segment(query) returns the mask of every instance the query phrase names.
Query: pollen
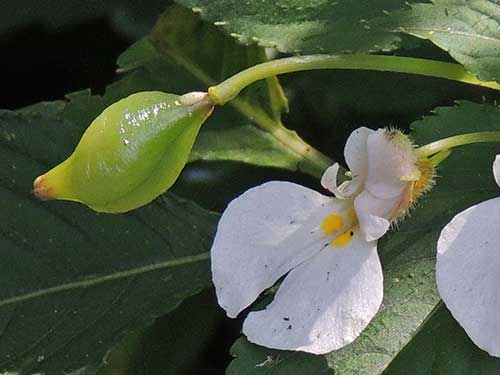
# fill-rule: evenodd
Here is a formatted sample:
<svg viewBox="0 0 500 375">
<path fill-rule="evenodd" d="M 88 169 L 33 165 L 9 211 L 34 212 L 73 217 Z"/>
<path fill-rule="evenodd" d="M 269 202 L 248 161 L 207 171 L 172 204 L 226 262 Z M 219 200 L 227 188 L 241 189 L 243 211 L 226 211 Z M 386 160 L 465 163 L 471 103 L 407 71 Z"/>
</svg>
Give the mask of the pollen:
<svg viewBox="0 0 500 375">
<path fill-rule="evenodd" d="M 326 236 L 327 235 L 328 235 L 338 231 L 343 227 L 344 221 L 342 217 L 338 215 L 332 214 L 325 217 L 321 224 L 321 228 Z"/>
<path fill-rule="evenodd" d="M 334 247 L 338 247 L 337 248 L 346 246 L 349 242 L 350 243 L 354 235 L 354 231 L 351 229 L 346 231 L 331 241 L 331 245 Z"/>
<path fill-rule="evenodd" d="M 420 178 L 413 183 L 411 194 L 411 201 L 414 202 L 424 193 L 428 191 L 433 186 L 434 182 L 435 173 L 435 169 L 431 161 L 427 159 L 420 159 L 416 162 L 420 172 Z"/>
<path fill-rule="evenodd" d="M 352 220 L 356 220 L 357 218 L 356 213 L 354 209 L 350 209 L 348 213 L 348 217 Z"/>
</svg>

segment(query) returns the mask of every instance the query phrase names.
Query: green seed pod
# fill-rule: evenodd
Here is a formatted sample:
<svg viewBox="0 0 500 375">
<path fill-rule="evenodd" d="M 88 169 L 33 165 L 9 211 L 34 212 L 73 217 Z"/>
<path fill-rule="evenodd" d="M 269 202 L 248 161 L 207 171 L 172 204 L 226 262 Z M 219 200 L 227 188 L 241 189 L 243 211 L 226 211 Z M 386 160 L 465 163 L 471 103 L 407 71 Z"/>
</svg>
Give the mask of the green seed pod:
<svg viewBox="0 0 500 375">
<path fill-rule="evenodd" d="M 132 210 L 148 203 L 165 191 L 174 183 L 185 165 L 201 125 L 212 112 L 214 105 L 206 93 L 194 92 L 181 96 L 160 92 L 139 92 L 119 101 L 106 108 L 91 124 L 85 132 L 72 155 L 63 162 L 35 180 L 34 185 L 34 194 L 42 200 L 55 199 L 68 200 L 80 202 L 99 212 L 118 213 Z"/>
</svg>

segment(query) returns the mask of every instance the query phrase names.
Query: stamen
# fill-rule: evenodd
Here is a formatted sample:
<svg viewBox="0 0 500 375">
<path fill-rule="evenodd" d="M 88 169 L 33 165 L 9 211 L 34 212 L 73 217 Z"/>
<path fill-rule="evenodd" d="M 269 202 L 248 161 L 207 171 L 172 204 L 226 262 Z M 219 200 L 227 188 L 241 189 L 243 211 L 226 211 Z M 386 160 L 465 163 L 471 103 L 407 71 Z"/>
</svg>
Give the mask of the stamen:
<svg viewBox="0 0 500 375">
<path fill-rule="evenodd" d="M 357 218 L 356 213 L 354 208 L 353 208 L 351 209 L 350 209 L 348 213 L 348 217 L 352 220 L 356 220 Z"/>
<path fill-rule="evenodd" d="M 334 247 L 343 247 L 349 243 L 352 239 L 354 235 L 354 231 L 353 229 L 349 229 L 331 241 L 331 245 Z"/>
<path fill-rule="evenodd" d="M 325 217 L 321 224 L 321 228 L 326 236 L 327 235 L 328 235 L 338 231 L 343 227 L 344 221 L 342 217 L 338 215 L 337 215 L 332 214 Z"/>
</svg>

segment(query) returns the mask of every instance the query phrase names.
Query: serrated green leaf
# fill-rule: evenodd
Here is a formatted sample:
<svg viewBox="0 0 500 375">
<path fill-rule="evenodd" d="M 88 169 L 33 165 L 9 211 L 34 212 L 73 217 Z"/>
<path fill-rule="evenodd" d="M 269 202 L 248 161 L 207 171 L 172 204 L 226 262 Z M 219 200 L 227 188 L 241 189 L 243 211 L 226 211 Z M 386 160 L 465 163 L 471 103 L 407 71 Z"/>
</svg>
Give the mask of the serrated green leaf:
<svg viewBox="0 0 500 375">
<path fill-rule="evenodd" d="M 427 39 L 450 54 L 456 60 L 465 66 L 467 70 L 478 75 L 483 81 L 500 81 L 500 30 L 498 26 L 500 19 L 500 5 L 497 1 L 483 0 L 434 0 L 432 4 L 414 4 L 411 9 L 394 14 L 392 20 L 397 30 L 423 39 Z"/>
<path fill-rule="evenodd" d="M 476 347 L 445 307 L 441 304 L 436 312 L 423 328 L 385 371 L 383 375 L 431 375 L 435 374 L 444 375 L 490 375 L 500 373 L 500 359 L 490 356 L 485 352 Z"/>
<path fill-rule="evenodd" d="M 120 67 L 117 69 L 117 73 L 124 73 L 138 68 L 142 66 L 146 65 L 155 61 L 159 56 L 155 48 L 148 37 L 144 37 L 133 44 L 119 56 L 116 63 Z"/>
<path fill-rule="evenodd" d="M 210 275 L 207 255 L 217 216 L 171 194 L 166 194 L 153 204 L 127 215 L 99 215 L 80 205 L 60 202 L 39 202 L 31 193 L 31 181 L 41 171 L 60 161 L 70 152 L 87 123 L 79 108 L 86 107 L 87 113 L 101 110 L 98 106 L 110 98 L 96 99 L 82 95 L 75 102 L 38 105 L 18 112 L 0 111 L 0 189 L 3 219 L 0 224 L 0 242 L 2 286 L 0 293 L 0 370 L 26 374 L 34 373 L 61 374 L 73 371 L 84 374 L 92 374 L 101 366 L 108 350 L 127 330 L 149 324 L 157 317 L 173 309 L 185 298 L 210 285 Z"/>
<path fill-rule="evenodd" d="M 407 344 L 408 345 L 425 322 L 430 319 L 439 301 L 434 278 L 435 251 L 436 241 L 441 229 L 455 214 L 472 205 L 498 195 L 498 189 L 492 177 L 491 166 L 494 156 L 500 152 L 499 144 L 481 144 L 460 147 L 439 168 L 436 187 L 420 201 L 411 216 L 378 243 L 384 271 L 384 301 L 381 309 L 369 326 L 353 344 L 324 356 L 330 368 L 339 374 L 373 375 L 382 373 Z M 500 130 L 500 109 L 491 105 L 462 102 L 455 107 L 444 107 L 436 109 L 435 114 L 413 124 L 412 136 L 417 144 L 422 145 L 444 137 L 468 132 Z M 248 349 L 238 349 L 234 367 L 250 370 L 255 364 L 255 356 L 246 355 L 248 350 L 257 351 L 261 357 L 276 356 L 276 351 L 248 344 Z M 310 355 L 308 361 L 317 361 L 317 356 Z M 308 372 L 295 372 L 300 375 Z"/>
<path fill-rule="evenodd" d="M 306 1 L 288 0 L 273 1 L 203 0 L 177 0 L 177 2 L 196 11 L 205 19 L 220 27 L 243 44 L 256 44 L 266 47 L 276 47 L 280 52 L 293 53 L 297 52 L 308 53 L 333 53 L 387 51 L 395 49 L 400 41 L 400 37 L 386 28 L 373 26 L 371 21 L 384 17 L 391 12 L 404 8 L 407 2 L 399 0 L 365 0 L 353 2 L 346 0 L 310 0 Z"/>
<path fill-rule="evenodd" d="M 201 17 L 220 27 L 243 44 L 256 44 L 266 47 L 274 47 L 284 53 L 362 53 L 395 50 L 401 45 L 400 34 L 406 34 L 429 40 L 442 49 L 449 52 L 451 56 L 484 81 L 500 80 L 500 31 L 498 27 L 500 20 L 500 6 L 497 2 L 488 0 L 434 0 L 431 4 L 424 1 L 416 3 L 394 0 L 360 1 L 311 0 L 307 1 L 283 0 L 275 2 L 224 0 L 220 1 L 206 0 L 176 0 L 181 4 L 199 13 Z"/>
</svg>

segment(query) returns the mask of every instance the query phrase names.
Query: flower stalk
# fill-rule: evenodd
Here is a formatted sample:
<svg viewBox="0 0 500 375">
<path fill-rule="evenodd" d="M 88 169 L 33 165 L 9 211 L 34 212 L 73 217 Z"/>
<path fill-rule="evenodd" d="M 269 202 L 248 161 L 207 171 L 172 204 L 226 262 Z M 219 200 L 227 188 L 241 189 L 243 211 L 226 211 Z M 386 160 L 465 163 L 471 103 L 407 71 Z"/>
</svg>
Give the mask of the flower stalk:
<svg viewBox="0 0 500 375">
<path fill-rule="evenodd" d="M 446 159 L 451 155 L 452 151 L 451 149 L 445 149 L 429 157 L 429 159 L 433 166 L 436 167 L 442 162 Z"/>
<path fill-rule="evenodd" d="M 433 142 L 421 147 L 416 150 L 417 154 L 422 157 L 427 157 L 435 155 L 438 162 L 438 164 L 448 156 L 452 148 L 469 144 L 489 142 L 500 142 L 500 131 L 491 131 L 487 132 L 480 132 L 470 133 L 453 136 L 439 140 Z M 443 158 L 437 157 L 442 153 Z"/>
<path fill-rule="evenodd" d="M 413 74 L 446 79 L 479 86 L 500 90 L 500 84 L 493 82 L 483 82 L 473 75 L 466 71 L 462 65 L 451 63 L 415 58 L 396 56 L 370 55 L 355 54 L 349 55 L 333 55 L 319 54 L 278 59 L 253 66 L 238 73 L 215 86 L 210 87 L 208 93 L 215 104 L 222 105 L 235 98 L 241 90 L 256 81 L 281 74 L 308 70 L 331 69 L 371 70 Z"/>
</svg>

